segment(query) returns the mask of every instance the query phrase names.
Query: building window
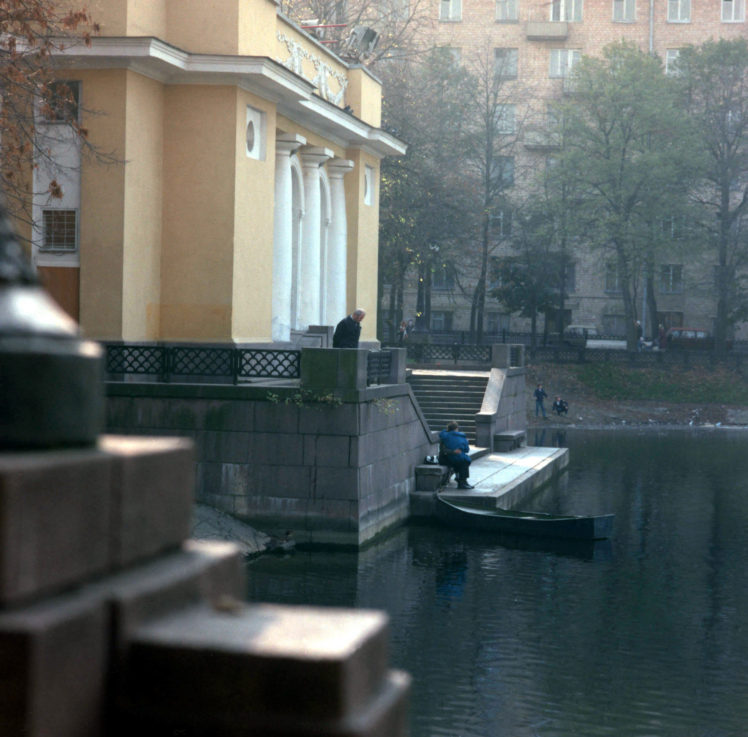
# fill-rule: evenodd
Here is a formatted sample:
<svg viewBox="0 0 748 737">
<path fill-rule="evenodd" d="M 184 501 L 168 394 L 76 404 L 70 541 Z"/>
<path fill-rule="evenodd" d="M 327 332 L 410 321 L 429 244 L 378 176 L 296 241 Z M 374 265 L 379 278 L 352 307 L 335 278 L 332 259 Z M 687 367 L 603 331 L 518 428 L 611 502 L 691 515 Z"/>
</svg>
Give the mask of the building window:
<svg viewBox="0 0 748 737">
<path fill-rule="evenodd" d="M 690 22 L 690 0 L 668 0 L 668 16 L 667 20 L 670 22 L 678 22 L 683 23 Z"/>
<path fill-rule="evenodd" d="M 449 61 L 454 69 L 459 68 L 461 64 L 461 49 L 456 47 L 449 47 L 445 46 L 444 49 L 449 56 Z"/>
<path fill-rule="evenodd" d="M 445 266 L 440 266 L 442 267 L 435 268 L 432 274 L 432 288 L 436 290 L 450 290 L 454 288 L 454 274 L 452 270 Z"/>
<path fill-rule="evenodd" d="M 682 293 L 683 289 L 682 274 L 682 265 L 667 264 L 660 266 L 659 283 L 659 291 L 663 294 L 675 294 Z"/>
<path fill-rule="evenodd" d="M 440 0 L 440 12 L 439 19 L 442 21 L 457 21 L 461 20 L 461 0 Z"/>
<path fill-rule="evenodd" d="M 602 322 L 603 334 L 610 336 L 626 336 L 626 323 L 624 315 L 603 315 Z"/>
<path fill-rule="evenodd" d="M 60 123 L 67 124 L 79 121 L 79 114 L 81 85 L 80 81 L 58 80 L 48 85 L 48 92 L 40 107 L 40 113 L 42 121 L 48 123 Z"/>
<path fill-rule="evenodd" d="M 516 133 L 516 105 L 512 104 L 500 104 L 496 106 L 495 121 L 495 129 L 496 133 L 504 135 L 512 135 Z"/>
<path fill-rule="evenodd" d="M 495 60 L 494 70 L 497 78 L 502 79 L 515 79 L 518 75 L 518 49 L 514 48 L 496 48 L 494 56 Z"/>
<path fill-rule="evenodd" d="M 618 267 L 615 262 L 610 262 L 606 264 L 605 283 L 605 292 L 616 293 L 621 291 Z"/>
<path fill-rule="evenodd" d="M 635 0 L 613 0 L 613 22 L 635 22 Z"/>
<path fill-rule="evenodd" d="M 581 58 L 581 51 L 573 49 L 550 49 L 550 63 L 549 76 L 552 78 L 565 78 L 570 76 L 574 66 L 578 63 Z"/>
<path fill-rule="evenodd" d="M 510 321 L 510 315 L 508 314 L 497 312 L 488 312 L 486 315 L 486 333 L 493 335 L 499 334 L 505 330 L 509 331 Z"/>
<path fill-rule="evenodd" d="M 452 330 L 452 313 L 444 311 L 432 311 L 431 316 L 431 332 L 443 332 Z"/>
<path fill-rule="evenodd" d="M 661 231 L 664 238 L 674 240 L 683 238 L 686 230 L 684 220 L 682 217 L 671 216 L 664 218 L 661 222 Z"/>
<path fill-rule="evenodd" d="M 491 171 L 491 181 L 495 192 L 499 192 L 511 187 L 514 185 L 514 157 L 504 156 L 497 156 L 492 160 Z"/>
<path fill-rule="evenodd" d="M 745 0 L 722 0 L 721 7 L 721 18 L 723 22 L 743 22 L 745 19 Z"/>
<path fill-rule="evenodd" d="M 265 160 L 265 114 L 261 111 L 247 105 L 246 116 L 246 129 L 245 133 L 246 153 L 247 157 L 259 160 Z"/>
<path fill-rule="evenodd" d="M 511 209 L 497 209 L 494 213 L 490 215 L 490 225 L 492 234 L 495 238 L 500 239 L 511 237 L 512 216 L 511 218 Z"/>
<path fill-rule="evenodd" d="M 678 61 L 680 53 L 680 49 L 667 49 L 665 59 L 665 70 L 666 74 L 673 76 L 678 74 Z"/>
<path fill-rule="evenodd" d="M 77 250 L 78 244 L 77 210 L 71 209 L 67 210 L 59 209 L 44 209 L 42 213 L 42 242 L 39 250 L 48 251 L 58 251 L 73 252 Z"/>
<path fill-rule="evenodd" d="M 374 168 L 366 164 L 364 171 L 364 204 L 369 206 L 373 204 L 374 194 Z"/>
<path fill-rule="evenodd" d="M 550 21 L 556 21 L 579 22 L 582 20 L 582 0 L 552 0 L 550 7 Z"/>
<path fill-rule="evenodd" d="M 564 271 L 564 290 L 565 294 L 574 294 L 576 291 L 576 264 L 572 262 L 567 262 Z"/>
<path fill-rule="evenodd" d="M 501 22 L 510 22 L 518 20 L 518 0 L 496 0 L 496 21 Z"/>
</svg>

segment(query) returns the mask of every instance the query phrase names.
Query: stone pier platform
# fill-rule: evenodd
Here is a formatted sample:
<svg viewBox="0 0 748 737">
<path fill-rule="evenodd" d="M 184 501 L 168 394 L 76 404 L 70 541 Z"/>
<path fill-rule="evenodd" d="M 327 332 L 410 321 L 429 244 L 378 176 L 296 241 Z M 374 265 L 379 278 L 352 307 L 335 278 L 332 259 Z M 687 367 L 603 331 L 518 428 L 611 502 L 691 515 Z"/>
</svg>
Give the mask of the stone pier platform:
<svg viewBox="0 0 748 737">
<path fill-rule="evenodd" d="M 499 507 L 507 509 L 517 508 L 538 489 L 566 468 L 569 462 L 569 452 L 568 448 L 542 447 L 523 447 L 511 451 L 503 452 L 491 452 L 485 449 L 471 449 L 472 460 L 469 480 L 475 489 L 461 491 L 454 480 L 436 491 L 418 491 L 411 493 L 411 516 L 432 516 L 436 494 L 448 501 L 457 503 L 469 501 L 470 506 L 493 509 Z"/>
</svg>

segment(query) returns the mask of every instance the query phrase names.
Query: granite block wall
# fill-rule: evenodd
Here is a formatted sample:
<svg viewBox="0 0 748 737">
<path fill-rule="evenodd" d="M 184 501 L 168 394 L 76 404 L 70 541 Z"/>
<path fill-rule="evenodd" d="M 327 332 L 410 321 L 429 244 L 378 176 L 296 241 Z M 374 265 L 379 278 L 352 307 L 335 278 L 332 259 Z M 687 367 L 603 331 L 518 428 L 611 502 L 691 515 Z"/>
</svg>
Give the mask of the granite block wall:
<svg viewBox="0 0 748 737">
<path fill-rule="evenodd" d="M 301 396 L 298 389 L 282 388 L 110 384 L 108 388 L 107 430 L 123 434 L 186 436 L 194 440 L 196 451 L 195 471 L 196 499 L 236 516 L 269 534 L 282 534 L 291 529 L 297 542 L 359 546 L 408 517 L 408 493 L 414 489 L 414 468 L 432 449 L 431 437 L 406 384 L 350 391 L 343 401 L 319 401 L 312 395 Z"/>
</svg>

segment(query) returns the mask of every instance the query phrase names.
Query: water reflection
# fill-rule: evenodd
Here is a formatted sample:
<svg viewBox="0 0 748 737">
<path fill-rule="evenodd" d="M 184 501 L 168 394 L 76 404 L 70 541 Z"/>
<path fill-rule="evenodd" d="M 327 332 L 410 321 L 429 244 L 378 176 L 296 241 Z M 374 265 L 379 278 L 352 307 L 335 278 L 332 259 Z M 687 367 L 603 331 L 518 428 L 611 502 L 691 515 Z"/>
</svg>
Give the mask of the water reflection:
<svg viewBox="0 0 748 737">
<path fill-rule="evenodd" d="M 739 737 L 748 718 L 748 545 L 745 534 L 748 515 L 748 433 L 684 433 L 584 432 L 568 430 L 566 440 L 572 454 L 568 473 L 529 502 L 535 509 L 559 513 L 616 513 L 614 537 L 604 555 L 583 555 L 487 535 L 414 525 L 359 553 L 298 553 L 289 559 L 260 558 L 250 566 L 250 599 L 257 600 L 383 608 L 392 616 L 392 663 L 413 673 L 412 737 L 565 737 L 578 736 Z"/>
</svg>

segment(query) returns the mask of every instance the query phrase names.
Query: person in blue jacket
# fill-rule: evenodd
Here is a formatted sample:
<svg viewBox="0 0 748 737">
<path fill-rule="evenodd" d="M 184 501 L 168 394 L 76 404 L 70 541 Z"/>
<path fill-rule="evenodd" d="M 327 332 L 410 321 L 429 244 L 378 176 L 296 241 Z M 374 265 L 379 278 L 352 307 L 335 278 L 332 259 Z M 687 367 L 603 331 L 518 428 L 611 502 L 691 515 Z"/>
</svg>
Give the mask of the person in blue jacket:
<svg viewBox="0 0 748 737">
<path fill-rule="evenodd" d="M 445 429 L 440 432 L 440 443 L 439 462 L 456 470 L 458 489 L 470 489 L 475 488 L 467 482 L 471 460 L 469 454 L 469 444 L 465 434 L 459 431 L 457 421 L 450 421 Z"/>
</svg>

